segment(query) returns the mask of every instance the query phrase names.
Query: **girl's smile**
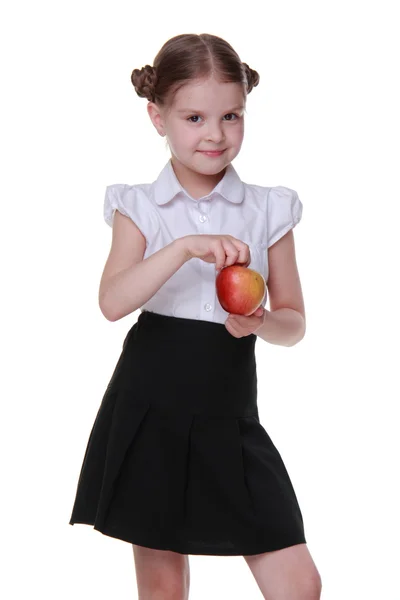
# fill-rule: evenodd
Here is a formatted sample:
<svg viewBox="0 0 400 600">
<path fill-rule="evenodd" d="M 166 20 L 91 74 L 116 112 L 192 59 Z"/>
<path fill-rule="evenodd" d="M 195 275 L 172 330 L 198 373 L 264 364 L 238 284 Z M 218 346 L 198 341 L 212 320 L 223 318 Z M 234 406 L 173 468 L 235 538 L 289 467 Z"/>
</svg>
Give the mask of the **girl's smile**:
<svg viewBox="0 0 400 600">
<path fill-rule="evenodd" d="M 216 157 L 222 155 L 225 150 L 215 151 L 199 151 L 201 150 L 197 151 L 200 152 L 205 155 L 208 156 L 212 157 Z"/>
</svg>

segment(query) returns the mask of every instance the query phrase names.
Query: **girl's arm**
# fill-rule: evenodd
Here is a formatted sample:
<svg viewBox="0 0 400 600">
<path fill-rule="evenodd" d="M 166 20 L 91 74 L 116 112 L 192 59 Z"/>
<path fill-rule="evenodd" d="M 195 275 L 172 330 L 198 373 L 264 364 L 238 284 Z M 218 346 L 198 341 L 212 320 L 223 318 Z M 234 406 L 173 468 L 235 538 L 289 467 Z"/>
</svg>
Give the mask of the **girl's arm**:
<svg viewBox="0 0 400 600">
<path fill-rule="evenodd" d="M 114 217 L 111 249 L 101 279 L 99 293 L 99 305 L 102 313 L 110 321 L 116 321 L 133 312 L 139 308 L 150 299 L 169 278 L 186 262 L 191 258 L 186 248 L 183 238 L 179 238 L 147 258 L 143 260 L 146 244 L 145 238 L 140 230 L 131 219 L 116 210 Z"/>
<path fill-rule="evenodd" d="M 254 332 L 268 343 L 285 346 L 293 346 L 304 337 L 306 329 L 306 320 L 303 295 L 296 260 L 293 230 L 289 231 L 268 249 L 269 276 L 268 274 L 267 288 L 269 297 L 270 309 L 266 316 L 264 324 Z"/>
</svg>

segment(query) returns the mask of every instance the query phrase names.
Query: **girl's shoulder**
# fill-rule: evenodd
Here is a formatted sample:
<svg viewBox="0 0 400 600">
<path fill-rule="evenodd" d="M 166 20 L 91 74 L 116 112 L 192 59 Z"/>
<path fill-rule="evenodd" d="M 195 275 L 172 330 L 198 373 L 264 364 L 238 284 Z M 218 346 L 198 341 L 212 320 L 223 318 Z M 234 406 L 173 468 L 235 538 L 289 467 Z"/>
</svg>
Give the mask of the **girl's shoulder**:
<svg viewBox="0 0 400 600">
<path fill-rule="evenodd" d="M 292 229 L 300 222 L 303 212 L 303 205 L 296 190 L 282 185 L 278 185 L 270 188 L 267 197 L 267 213 L 268 235 L 268 247 L 272 246 L 275 242 Z"/>
<path fill-rule="evenodd" d="M 257 197 L 259 205 L 265 215 L 267 235 L 267 248 L 273 244 L 281 237 L 300 222 L 303 212 L 303 205 L 296 190 L 289 187 L 280 185 L 274 186 L 266 186 L 245 183 L 245 188 L 248 194 Z"/>
<path fill-rule="evenodd" d="M 106 186 L 103 207 L 103 214 L 105 222 L 112 228 L 114 215 L 116 210 L 128 217 L 137 225 L 147 239 L 151 239 L 151 236 L 157 228 L 158 221 L 151 203 L 149 192 L 151 184 L 147 183 L 132 184 L 122 183 L 114 183 Z"/>
<path fill-rule="evenodd" d="M 280 201 L 283 203 L 288 201 L 292 202 L 296 199 L 298 199 L 298 195 L 297 191 L 289 187 L 280 185 L 274 186 L 267 186 L 258 184 L 242 182 L 247 192 L 250 193 L 252 192 L 259 196 L 263 197 L 271 202 L 279 202 L 279 199 L 283 199 Z"/>
<path fill-rule="evenodd" d="M 104 218 L 108 225 L 112 226 L 113 215 L 116 209 L 126 216 L 133 217 L 136 213 L 140 205 L 141 210 L 145 210 L 147 206 L 148 190 L 149 184 L 136 184 L 132 185 L 124 183 L 114 183 L 106 186 L 103 208 Z"/>
</svg>

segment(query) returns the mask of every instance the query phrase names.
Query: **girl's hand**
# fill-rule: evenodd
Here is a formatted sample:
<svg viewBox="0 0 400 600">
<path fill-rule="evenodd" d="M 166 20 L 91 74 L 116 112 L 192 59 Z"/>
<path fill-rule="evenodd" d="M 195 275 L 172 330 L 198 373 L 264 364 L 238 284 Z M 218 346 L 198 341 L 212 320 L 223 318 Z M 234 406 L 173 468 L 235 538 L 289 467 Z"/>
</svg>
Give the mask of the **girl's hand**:
<svg viewBox="0 0 400 600">
<path fill-rule="evenodd" d="M 225 267 L 235 264 L 240 264 L 246 267 L 250 265 L 251 259 L 249 246 L 244 242 L 228 234 L 192 234 L 179 239 L 183 241 L 186 254 L 188 259 L 197 258 L 209 263 L 215 263 L 215 270 L 218 271 Z"/>
<path fill-rule="evenodd" d="M 265 323 L 268 311 L 261 306 L 256 309 L 256 311 L 248 316 L 230 314 L 225 322 L 226 329 L 235 337 L 240 338 L 244 336 L 247 336 L 256 331 Z"/>
</svg>

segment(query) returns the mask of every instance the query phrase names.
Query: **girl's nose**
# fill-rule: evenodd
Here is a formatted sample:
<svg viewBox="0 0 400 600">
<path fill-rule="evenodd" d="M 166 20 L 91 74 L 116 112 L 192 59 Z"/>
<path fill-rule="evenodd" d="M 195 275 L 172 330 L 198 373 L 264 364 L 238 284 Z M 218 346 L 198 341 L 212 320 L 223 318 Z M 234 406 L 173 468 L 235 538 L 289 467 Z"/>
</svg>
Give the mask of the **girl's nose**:
<svg viewBox="0 0 400 600">
<path fill-rule="evenodd" d="M 224 137 L 223 131 L 222 130 L 220 126 L 216 125 L 209 125 L 208 128 L 207 136 L 206 137 L 208 141 L 212 141 L 215 143 L 219 143 Z"/>
</svg>

